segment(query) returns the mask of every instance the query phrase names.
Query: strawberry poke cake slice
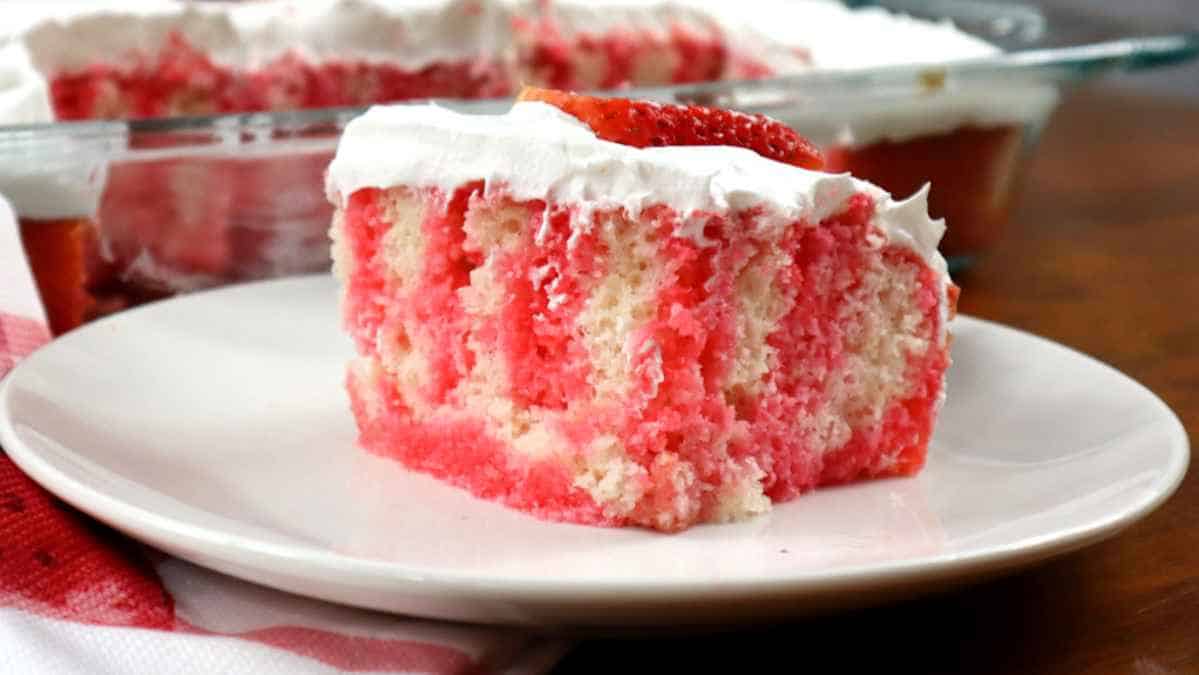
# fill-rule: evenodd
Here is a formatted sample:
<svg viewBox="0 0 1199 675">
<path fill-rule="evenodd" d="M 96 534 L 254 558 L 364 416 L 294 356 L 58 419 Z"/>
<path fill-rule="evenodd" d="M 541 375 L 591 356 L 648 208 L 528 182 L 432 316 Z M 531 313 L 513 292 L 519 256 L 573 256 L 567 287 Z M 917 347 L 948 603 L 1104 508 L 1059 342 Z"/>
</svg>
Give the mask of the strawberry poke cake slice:
<svg viewBox="0 0 1199 675">
<path fill-rule="evenodd" d="M 742 520 L 818 486 L 915 473 L 921 468 L 941 401 L 949 362 L 947 324 L 957 294 L 936 247 L 945 226 L 928 216 L 925 191 L 901 202 L 864 181 L 800 168 L 820 163 L 791 130 L 762 116 L 533 92 L 503 115 L 462 115 L 433 105 L 376 107 L 349 124 L 327 175 L 328 193 L 336 208 L 332 233 L 336 272 L 342 281 L 344 320 L 359 353 L 347 371 L 348 390 L 364 448 L 486 498 L 549 520 L 678 531 L 698 523 Z"/>
</svg>

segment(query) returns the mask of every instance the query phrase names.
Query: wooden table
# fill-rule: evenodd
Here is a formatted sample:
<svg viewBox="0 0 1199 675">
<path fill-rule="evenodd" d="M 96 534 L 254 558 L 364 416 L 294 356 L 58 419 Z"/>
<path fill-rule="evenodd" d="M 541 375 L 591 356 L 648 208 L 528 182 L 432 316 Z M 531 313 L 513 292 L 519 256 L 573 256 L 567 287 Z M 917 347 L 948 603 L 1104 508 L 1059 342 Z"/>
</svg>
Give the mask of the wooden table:
<svg viewBox="0 0 1199 675">
<path fill-rule="evenodd" d="M 1192 438 L 1199 428 L 1199 102 L 1151 98 L 1094 87 L 1070 94 L 1046 131 L 1006 240 L 958 281 L 963 287 L 960 310 L 1034 332 L 1091 354 L 1137 379 L 1163 398 L 1180 417 Z M 1192 470 L 1176 494 L 1160 509 L 1115 538 L 1012 577 L 893 606 L 729 634 L 688 638 L 586 641 L 556 667 L 555 674 L 639 672 L 652 666 L 671 672 L 753 672 L 780 664 L 783 672 L 890 672 L 902 663 L 921 673 L 1118 673 L 1136 675 L 1199 673 L 1199 481 Z"/>
</svg>

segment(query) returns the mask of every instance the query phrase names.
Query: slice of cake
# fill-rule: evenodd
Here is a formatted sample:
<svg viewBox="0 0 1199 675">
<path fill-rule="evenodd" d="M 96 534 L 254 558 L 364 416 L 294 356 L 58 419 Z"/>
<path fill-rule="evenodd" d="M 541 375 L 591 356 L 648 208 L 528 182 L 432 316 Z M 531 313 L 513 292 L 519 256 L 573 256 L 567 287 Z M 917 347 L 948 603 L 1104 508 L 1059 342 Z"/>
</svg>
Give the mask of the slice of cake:
<svg viewBox="0 0 1199 675">
<path fill-rule="evenodd" d="M 468 116 L 427 105 L 374 108 L 348 125 L 328 174 L 328 192 L 337 209 L 332 231 L 336 272 L 344 283 L 344 320 L 360 355 L 349 368 L 348 387 L 363 447 L 475 493 L 546 519 L 679 530 L 695 523 L 743 519 L 819 485 L 915 473 L 922 465 L 942 395 L 948 359 L 947 321 L 955 292 L 936 247 L 944 225 L 927 217 L 924 191 L 901 203 L 855 178 L 803 170 L 736 147 L 632 147 L 600 139 L 587 125 L 544 102 L 519 102 L 504 116 Z M 730 115 L 725 137 L 761 138 L 766 118 Z M 639 105 L 638 124 L 656 125 L 652 105 Z"/>
</svg>

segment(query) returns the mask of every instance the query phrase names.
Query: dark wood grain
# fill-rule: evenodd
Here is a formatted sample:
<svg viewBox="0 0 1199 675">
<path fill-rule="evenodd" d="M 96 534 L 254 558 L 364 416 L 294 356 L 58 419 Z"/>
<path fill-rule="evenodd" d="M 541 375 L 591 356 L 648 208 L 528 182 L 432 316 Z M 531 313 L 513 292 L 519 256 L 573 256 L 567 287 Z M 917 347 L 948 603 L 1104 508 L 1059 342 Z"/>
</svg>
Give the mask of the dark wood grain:
<svg viewBox="0 0 1199 675">
<path fill-rule="evenodd" d="M 1096 87 L 1071 94 L 1055 116 L 1028 171 L 1025 188 L 1006 237 L 996 249 L 961 277 L 961 311 L 1035 332 L 1095 356 L 1145 384 L 1176 410 L 1192 438 L 1199 427 L 1199 102 L 1145 97 Z M 1139 675 L 1199 672 L 1199 483 L 1192 470 L 1174 497 L 1149 517 L 1112 539 L 1012 577 L 898 605 L 716 636 L 636 640 L 592 640 L 581 643 L 554 671 L 557 675 L 630 671 L 661 667 L 672 673 L 724 667 L 729 672 L 756 672 L 758 664 L 785 664 L 785 671 L 803 672 L 885 672 L 904 664 L 921 673 L 1129 673 Z"/>
</svg>

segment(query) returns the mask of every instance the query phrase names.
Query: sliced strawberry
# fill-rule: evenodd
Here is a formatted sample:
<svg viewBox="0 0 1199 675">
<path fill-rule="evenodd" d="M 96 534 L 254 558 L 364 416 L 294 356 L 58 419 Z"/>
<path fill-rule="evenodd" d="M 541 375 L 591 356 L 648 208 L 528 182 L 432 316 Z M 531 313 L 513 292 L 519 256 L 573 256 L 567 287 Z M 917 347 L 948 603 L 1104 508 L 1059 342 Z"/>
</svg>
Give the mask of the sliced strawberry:
<svg viewBox="0 0 1199 675">
<path fill-rule="evenodd" d="M 592 97 L 564 91 L 525 87 L 518 97 L 518 101 L 541 101 L 554 106 L 586 123 L 602 139 L 635 147 L 715 145 L 735 146 L 749 149 L 767 158 L 808 169 L 821 169 L 824 163 L 820 150 L 809 141 L 782 123 L 765 116 L 699 106 L 686 106 L 625 99 Z"/>
</svg>

